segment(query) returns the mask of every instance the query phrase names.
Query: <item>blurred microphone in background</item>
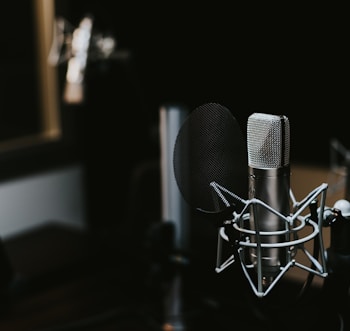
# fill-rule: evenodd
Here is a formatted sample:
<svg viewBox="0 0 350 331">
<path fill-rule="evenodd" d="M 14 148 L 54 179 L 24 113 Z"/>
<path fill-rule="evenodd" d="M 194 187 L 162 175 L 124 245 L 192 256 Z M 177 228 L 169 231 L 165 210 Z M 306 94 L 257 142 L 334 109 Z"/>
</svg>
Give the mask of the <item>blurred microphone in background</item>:
<svg viewBox="0 0 350 331">
<path fill-rule="evenodd" d="M 66 76 L 66 81 L 63 98 L 66 103 L 72 104 L 81 103 L 84 97 L 84 76 L 87 63 L 92 31 L 93 25 L 93 20 L 91 16 L 86 16 L 81 21 L 78 27 L 74 31 L 72 35 L 71 46 L 71 57 L 68 61 Z"/>
<path fill-rule="evenodd" d="M 115 37 L 109 34 L 104 34 L 94 31 L 94 18 L 92 14 L 86 14 L 81 20 L 77 27 L 72 26 L 68 21 L 61 17 L 55 19 L 53 40 L 47 62 L 51 65 L 56 66 L 67 62 L 63 95 L 63 101 L 68 104 L 80 104 L 84 102 L 85 96 L 84 94 L 86 70 L 89 62 L 94 61 L 104 61 L 108 59 L 125 60 L 130 59 L 130 52 L 126 50 L 120 50 L 116 51 L 117 43 Z"/>
<path fill-rule="evenodd" d="M 171 267 L 171 273 L 164 292 L 163 331 L 183 331 L 188 330 L 188 324 L 185 318 L 184 311 L 184 279 L 182 270 L 188 262 L 190 232 L 190 218 L 189 209 L 182 196 L 176 183 L 173 167 L 173 151 L 176 137 L 180 128 L 188 114 L 188 110 L 185 106 L 177 104 L 165 104 L 160 107 L 159 114 L 160 148 L 161 160 L 161 216 L 163 224 L 171 227 L 172 231 L 171 246 L 168 258 L 168 262 Z"/>
</svg>

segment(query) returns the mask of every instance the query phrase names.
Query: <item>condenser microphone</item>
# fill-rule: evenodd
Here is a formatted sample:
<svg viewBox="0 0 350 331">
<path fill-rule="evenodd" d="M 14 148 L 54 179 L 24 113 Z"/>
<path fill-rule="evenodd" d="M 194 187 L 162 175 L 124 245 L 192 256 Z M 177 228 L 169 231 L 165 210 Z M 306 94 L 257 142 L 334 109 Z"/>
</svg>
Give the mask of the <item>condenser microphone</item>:
<svg viewBox="0 0 350 331">
<path fill-rule="evenodd" d="M 215 271 L 220 274 L 236 261 L 240 263 L 243 272 L 256 296 L 261 298 L 266 296 L 291 267 L 298 267 L 313 276 L 328 277 L 322 234 L 323 213 L 328 185 L 324 183 L 315 188 L 300 201 L 296 200 L 290 186 L 290 130 L 289 119 L 283 115 L 273 115 L 262 113 L 254 113 L 248 118 L 247 129 L 247 144 L 245 144 L 238 123 L 227 108 L 215 103 L 209 103 L 196 108 L 184 122 L 179 131 L 174 148 L 174 172 L 176 181 L 185 200 L 199 212 L 201 216 L 215 225 L 218 229 L 217 254 Z M 304 243 L 314 241 L 314 253 L 309 252 Z M 309 276 L 301 292 L 310 286 Z M 305 257 L 310 266 L 300 260 L 299 256 Z M 321 204 L 317 209 L 318 198 Z M 223 249 L 229 247 L 228 252 Z"/>
<path fill-rule="evenodd" d="M 290 127 L 288 118 L 283 115 L 274 115 L 262 113 L 254 113 L 248 118 L 247 127 L 247 142 L 248 162 L 249 184 L 249 198 L 260 200 L 278 212 L 284 215 L 289 215 L 290 211 L 290 163 L 289 159 L 290 153 Z M 286 227 L 286 222 L 281 219 L 277 214 L 259 204 L 251 206 L 249 223 L 251 228 L 256 234 L 250 236 L 250 240 L 255 243 L 259 241 L 262 244 L 269 244 L 258 251 L 257 248 L 250 248 L 250 258 L 254 267 L 261 269 L 263 286 L 267 287 L 271 284 L 287 261 L 288 257 L 286 248 L 277 247 L 272 245 L 288 241 Z"/>
</svg>

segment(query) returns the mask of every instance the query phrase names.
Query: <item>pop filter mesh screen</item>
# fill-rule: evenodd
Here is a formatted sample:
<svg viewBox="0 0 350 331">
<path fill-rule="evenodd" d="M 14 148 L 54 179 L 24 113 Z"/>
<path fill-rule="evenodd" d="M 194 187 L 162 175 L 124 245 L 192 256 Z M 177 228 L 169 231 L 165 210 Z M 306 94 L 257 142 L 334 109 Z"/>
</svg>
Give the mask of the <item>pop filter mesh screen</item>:
<svg viewBox="0 0 350 331">
<path fill-rule="evenodd" d="M 227 108 L 217 103 L 209 103 L 201 106 L 192 111 L 179 130 L 175 143 L 173 158 L 174 172 L 177 184 L 181 193 L 186 201 L 193 207 L 211 211 L 216 211 L 220 209 L 214 199 L 215 194 L 209 184 L 213 181 L 229 190 L 242 198 L 247 198 L 248 185 L 246 144 L 239 126 L 236 120 Z"/>
</svg>

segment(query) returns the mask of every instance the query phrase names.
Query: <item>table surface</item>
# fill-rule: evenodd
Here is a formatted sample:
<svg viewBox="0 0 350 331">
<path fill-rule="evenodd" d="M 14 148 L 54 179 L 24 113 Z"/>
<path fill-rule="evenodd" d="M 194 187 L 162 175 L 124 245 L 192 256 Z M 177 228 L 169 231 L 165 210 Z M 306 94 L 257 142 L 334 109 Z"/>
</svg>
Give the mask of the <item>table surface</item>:
<svg viewBox="0 0 350 331">
<path fill-rule="evenodd" d="M 89 236 L 79 231 L 55 225 L 49 225 L 32 231 L 4 243 L 14 271 L 14 277 L 7 294 L 3 296 L 2 313 L 0 317 L 0 327 L 1 331 L 12 330 L 20 331 L 25 330 L 109 330 L 129 323 L 132 330 L 147 330 L 147 326 L 141 315 L 136 308 L 135 297 L 140 294 L 140 285 L 131 286 L 128 277 L 133 271 L 123 272 L 125 261 L 118 262 L 118 258 L 113 259 L 112 245 L 105 243 L 105 248 L 97 239 L 94 243 Z"/>
</svg>

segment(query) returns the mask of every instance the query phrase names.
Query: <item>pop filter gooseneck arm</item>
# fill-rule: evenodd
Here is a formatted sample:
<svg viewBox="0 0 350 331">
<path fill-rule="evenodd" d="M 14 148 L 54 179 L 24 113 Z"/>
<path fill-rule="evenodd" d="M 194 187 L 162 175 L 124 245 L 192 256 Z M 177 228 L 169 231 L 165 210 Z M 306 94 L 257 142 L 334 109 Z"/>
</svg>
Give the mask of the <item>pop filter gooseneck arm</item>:
<svg viewBox="0 0 350 331">
<path fill-rule="evenodd" d="M 224 221 L 232 218 L 232 211 L 241 207 L 237 201 L 229 207 L 216 198 L 211 185 L 214 181 L 235 193 L 240 197 L 245 199 L 248 195 L 248 180 L 247 149 L 242 132 L 236 119 L 227 108 L 217 103 L 208 103 L 198 107 L 191 112 L 181 127 L 177 136 L 174 148 L 173 163 L 176 182 L 182 195 L 187 202 L 199 215 L 203 222 L 208 221 L 214 224 L 218 231 L 217 256 L 217 264 L 226 253 L 230 256 L 237 255 L 233 245 L 237 238 L 230 237 L 231 241 L 227 253 L 220 235 L 220 229 Z M 231 226 L 226 224 L 225 228 Z"/>
</svg>

